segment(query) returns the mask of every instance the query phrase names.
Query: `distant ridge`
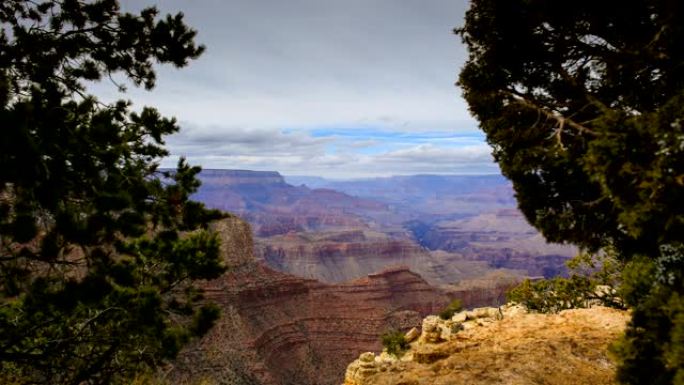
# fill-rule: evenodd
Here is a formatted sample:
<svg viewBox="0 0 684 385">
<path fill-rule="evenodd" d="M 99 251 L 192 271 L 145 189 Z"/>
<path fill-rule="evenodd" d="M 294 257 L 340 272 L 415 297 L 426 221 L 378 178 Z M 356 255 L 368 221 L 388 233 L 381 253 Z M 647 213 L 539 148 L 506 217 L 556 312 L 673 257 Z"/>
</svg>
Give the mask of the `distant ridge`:
<svg viewBox="0 0 684 385">
<path fill-rule="evenodd" d="M 248 184 L 286 184 L 285 180 L 279 172 L 275 171 L 263 171 L 241 170 L 217 169 L 203 169 L 198 176 L 201 181 L 205 184 L 237 185 Z"/>
<path fill-rule="evenodd" d="M 242 176 L 258 176 L 283 177 L 280 173 L 276 171 L 259 171 L 240 169 L 214 169 L 202 168 L 201 174 L 206 176 L 219 175 Z"/>
</svg>

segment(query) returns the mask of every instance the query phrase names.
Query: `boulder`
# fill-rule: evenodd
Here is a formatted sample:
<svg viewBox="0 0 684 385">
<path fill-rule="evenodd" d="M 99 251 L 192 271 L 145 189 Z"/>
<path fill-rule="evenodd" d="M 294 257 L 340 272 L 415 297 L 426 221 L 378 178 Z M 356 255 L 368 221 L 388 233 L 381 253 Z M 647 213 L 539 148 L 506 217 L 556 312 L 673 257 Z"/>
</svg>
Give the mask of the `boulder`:
<svg viewBox="0 0 684 385">
<path fill-rule="evenodd" d="M 375 354 L 372 352 L 363 352 L 359 357 L 359 361 L 364 362 L 374 362 L 375 360 Z"/>
<path fill-rule="evenodd" d="M 432 315 L 425 317 L 422 323 L 422 331 L 425 332 L 431 332 L 436 330 L 437 329 L 440 322 L 440 317 L 433 315 Z"/>
<path fill-rule="evenodd" d="M 407 332 L 405 336 L 405 340 L 410 343 L 417 339 L 420 335 L 420 333 L 417 328 L 414 327 Z"/>
<path fill-rule="evenodd" d="M 441 329 L 436 330 L 438 331 L 429 332 L 424 334 L 425 340 L 425 342 L 430 343 L 437 343 L 444 342 L 445 340 L 442 336 Z"/>
<path fill-rule="evenodd" d="M 465 322 L 467 318 L 467 311 L 461 311 L 453 316 L 451 319 L 452 321 L 460 323 Z"/>
</svg>

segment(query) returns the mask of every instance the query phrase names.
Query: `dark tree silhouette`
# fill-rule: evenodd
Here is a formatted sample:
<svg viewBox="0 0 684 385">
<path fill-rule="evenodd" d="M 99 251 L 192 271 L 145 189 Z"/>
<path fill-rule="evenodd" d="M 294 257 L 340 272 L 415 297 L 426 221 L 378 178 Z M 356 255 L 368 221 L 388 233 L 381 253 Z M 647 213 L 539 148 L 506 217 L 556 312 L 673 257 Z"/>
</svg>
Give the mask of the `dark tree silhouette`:
<svg viewBox="0 0 684 385">
<path fill-rule="evenodd" d="M 151 89 L 155 83 L 154 65 L 167 62 L 181 68 L 202 53 L 204 47 L 194 44 L 195 32 L 184 23 L 182 14 L 159 17 L 156 8 L 147 8 L 136 14 L 121 12 L 117 0 L 3 0 L 0 4 L 0 382 L 59 384 L 94 384 L 123 383 L 140 371 L 153 368 L 174 356 L 187 340 L 206 331 L 219 314 L 216 308 L 201 302 L 201 294 L 192 281 L 216 277 L 224 271 L 218 254 L 218 239 L 205 229 L 209 220 L 222 216 L 187 198 L 200 186 L 195 176 L 200 171 L 181 160 L 176 172 L 158 172 L 158 162 L 165 154 L 164 137 L 179 130 L 175 120 L 163 117 L 151 107 L 132 113 L 130 102 L 122 101 L 106 106 L 87 93 L 86 82 L 121 76 L 135 85 Z"/>
<path fill-rule="evenodd" d="M 684 383 L 684 204 L 684 83 L 684 2 L 668 0 L 616 1 L 519 0 L 472 0 L 463 28 L 456 29 L 469 49 L 469 58 L 458 80 L 473 114 L 477 117 L 504 175 L 512 180 L 521 211 L 551 241 L 573 243 L 590 252 L 610 249 L 624 264 L 622 295 L 634 313 L 622 343 L 613 348 L 622 361 L 618 375 L 622 382 L 638 384 Z"/>
</svg>

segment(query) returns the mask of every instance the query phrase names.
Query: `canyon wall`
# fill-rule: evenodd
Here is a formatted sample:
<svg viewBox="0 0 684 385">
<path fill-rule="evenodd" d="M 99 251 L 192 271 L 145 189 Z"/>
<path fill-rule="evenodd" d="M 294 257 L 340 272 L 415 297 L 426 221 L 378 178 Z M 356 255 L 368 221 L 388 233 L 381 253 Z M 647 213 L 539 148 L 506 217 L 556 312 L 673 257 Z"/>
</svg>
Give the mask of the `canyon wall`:
<svg viewBox="0 0 684 385">
<path fill-rule="evenodd" d="M 214 226 L 222 241 L 222 251 L 230 268 L 229 272 L 220 278 L 204 284 L 206 298 L 220 305 L 223 313 L 217 324 L 204 338 L 185 349 L 166 375 L 167 379 L 179 384 L 205 381 L 210 384 L 266 384 L 271 385 L 338 384 L 343 376 L 345 365 L 363 351 L 381 349 L 379 335 L 390 329 L 406 330 L 419 325 L 425 315 L 440 311 L 454 295 L 462 297 L 467 305 L 474 306 L 500 299 L 504 289 L 490 291 L 488 296 L 477 290 L 448 293 L 430 285 L 418 275 L 405 268 L 399 267 L 376 273 L 344 284 L 325 284 L 315 280 L 300 278 L 276 271 L 256 261 L 252 253 L 251 231 L 246 223 L 234 217 L 223 220 Z"/>
<path fill-rule="evenodd" d="M 222 240 L 222 251 L 230 271 L 219 279 L 204 284 L 207 299 L 220 304 L 223 316 L 206 337 L 186 349 L 166 374 L 171 383 L 194 384 L 203 380 L 207 384 L 327 385 L 340 383 L 345 363 L 364 351 L 380 349 L 379 335 L 390 329 L 406 329 L 419 326 L 423 315 L 438 312 L 455 297 L 461 299 L 466 307 L 500 304 L 505 300 L 505 292 L 524 275 L 553 275 L 561 271 L 563 262 L 574 252 L 571 248 L 547 244 L 511 205 L 510 188 L 505 180 L 489 177 L 465 178 L 427 177 L 394 178 L 391 187 L 384 186 L 385 181 L 359 182 L 344 192 L 289 185 L 279 173 L 232 170 L 204 170 L 200 175 L 204 185 L 194 197 L 211 207 L 235 212 L 252 226 L 234 216 L 213 225 Z"/>
<path fill-rule="evenodd" d="M 329 283 L 338 283 L 358 278 L 389 267 L 406 266 L 433 285 L 451 285 L 467 279 L 480 277 L 491 271 L 505 270 L 516 276 L 556 276 L 566 273 L 564 262 L 577 251 L 567 246 L 548 244 L 538 232 L 530 226 L 516 208 L 510 183 L 500 176 L 413 176 L 331 183 L 314 188 L 288 184 L 279 173 L 238 170 L 204 170 L 199 176 L 203 183 L 195 198 L 211 207 L 234 212 L 251 224 L 257 241 L 256 256 L 276 270 Z"/>
<path fill-rule="evenodd" d="M 538 276 L 551 277 L 567 274 L 565 263 L 568 259 L 577 254 L 578 250 L 572 246 L 547 243 L 542 235 L 527 223 L 518 210 L 505 209 L 454 220 L 443 220 L 430 225 L 417 222 L 412 223 L 410 227 L 417 241 L 426 248 L 460 254 L 465 260 L 486 262 L 491 268 L 502 268 L 525 271 L 527 276 Z"/>
<path fill-rule="evenodd" d="M 201 188 L 192 198 L 206 204 L 210 207 L 237 214 L 251 224 L 256 235 L 260 237 L 265 237 L 292 232 L 307 231 L 316 231 L 329 228 L 366 228 L 367 226 L 361 214 L 387 212 L 387 206 L 379 202 L 357 198 L 340 192 L 328 189 L 310 189 L 305 186 L 294 186 L 287 184 L 279 173 L 275 172 L 235 170 L 203 170 L 198 177 L 202 183 Z"/>
<path fill-rule="evenodd" d="M 347 230 L 312 233 L 293 233 L 256 240 L 256 255 L 270 266 L 278 270 L 299 276 L 316 279 L 329 283 L 343 282 L 365 276 L 389 267 L 404 266 L 417 273 L 432 285 L 451 285 L 460 281 L 482 276 L 492 270 L 488 262 L 465 258 L 460 254 L 441 251 L 431 251 L 418 245 L 412 239 L 391 237 L 386 234 L 367 230 Z M 513 275 L 523 276 L 524 272 L 508 271 Z"/>
<path fill-rule="evenodd" d="M 405 329 L 418 325 L 424 315 L 440 310 L 448 301 L 448 297 L 436 288 L 432 287 L 416 274 L 401 268 L 382 272 L 346 284 L 330 285 L 281 273 L 256 262 L 251 253 L 252 248 L 249 226 L 235 218 L 229 218 L 215 226 L 221 235 L 223 251 L 231 271 L 218 279 L 204 284 L 207 299 L 220 305 L 223 314 L 217 325 L 200 341 L 193 344 L 181 354 L 169 376 L 178 383 L 207 379 L 211 383 L 258 384 L 333 384 L 340 379 L 346 362 L 352 359 L 362 351 L 380 348 L 378 335 L 389 329 Z"/>
<path fill-rule="evenodd" d="M 224 186 L 231 185 L 268 184 L 286 184 L 284 179 L 277 171 L 262 171 L 240 170 L 210 169 L 203 169 L 201 173 L 201 179 L 205 185 L 220 185 Z"/>
</svg>

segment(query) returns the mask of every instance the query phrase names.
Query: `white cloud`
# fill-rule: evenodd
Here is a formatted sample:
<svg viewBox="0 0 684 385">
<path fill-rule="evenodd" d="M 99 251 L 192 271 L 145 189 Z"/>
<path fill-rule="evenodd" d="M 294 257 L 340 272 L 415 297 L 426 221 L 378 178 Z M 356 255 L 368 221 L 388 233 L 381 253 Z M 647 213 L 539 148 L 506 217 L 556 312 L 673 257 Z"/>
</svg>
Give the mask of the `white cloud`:
<svg viewBox="0 0 684 385">
<path fill-rule="evenodd" d="M 434 173 L 497 172 L 482 138 L 449 138 L 408 141 L 385 146 L 379 138 L 345 138 L 333 135 L 311 136 L 312 130 L 321 128 L 386 130 L 396 132 L 473 132 L 477 126 L 454 84 L 466 54 L 459 38 L 450 31 L 461 23 L 467 4 L 467 0 L 356 0 L 334 1 L 306 0 L 205 0 L 192 2 L 180 0 L 122 0 L 123 9 L 137 9 L 148 3 L 157 3 L 163 12 L 184 11 L 187 22 L 199 31 L 198 40 L 207 46 L 206 54 L 188 67 L 180 70 L 165 67 L 158 70 L 158 87 L 151 92 L 132 88 L 124 97 L 132 99 L 137 106 L 152 105 L 182 121 L 183 131 L 167 141 L 174 157 L 182 155 L 206 167 L 247 168 L 326 176 L 360 176 L 420 172 Z M 97 84 L 93 89 L 104 101 L 120 97 L 109 84 Z"/>
<path fill-rule="evenodd" d="M 179 156 L 185 156 L 192 164 L 200 164 L 207 168 L 250 169 L 255 170 L 275 170 L 288 175 L 320 175 L 337 178 L 347 178 L 415 174 L 420 173 L 443 174 L 484 174 L 497 173 L 498 169 L 492 160 L 490 148 L 484 144 L 467 144 L 436 138 L 430 143 L 413 144 L 409 142 L 384 142 L 378 139 L 360 140 L 356 137 L 351 138 L 335 136 L 314 137 L 302 131 L 285 132 L 273 129 L 257 130 L 213 128 L 209 129 L 191 129 L 183 136 L 168 141 L 174 156 L 165 162 L 164 166 L 172 166 Z M 370 153 L 364 153 L 369 148 L 375 150 Z M 331 146 L 337 151 L 330 151 Z"/>
<path fill-rule="evenodd" d="M 190 128 L 183 130 L 178 134 L 170 137 L 167 142 L 173 153 L 177 155 L 198 156 L 260 156 L 290 156 L 304 154 L 315 154 L 322 155 L 325 151 L 324 146 L 333 140 L 329 138 L 314 138 L 303 132 L 296 132 L 286 133 L 276 129 L 252 129 L 211 127 L 206 129 Z"/>
<path fill-rule="evenodd" d="M 491 148 L 484 144 L 454 148 L 452 147 L 441 147 L 431 144 L 422 144 L 411 148 L 394 151 L 383 155 L 382 161 L 392 164 L 421 163 L 430 163 L 435 165 L 481 164 L 492 163 Z"/>
</svg>

